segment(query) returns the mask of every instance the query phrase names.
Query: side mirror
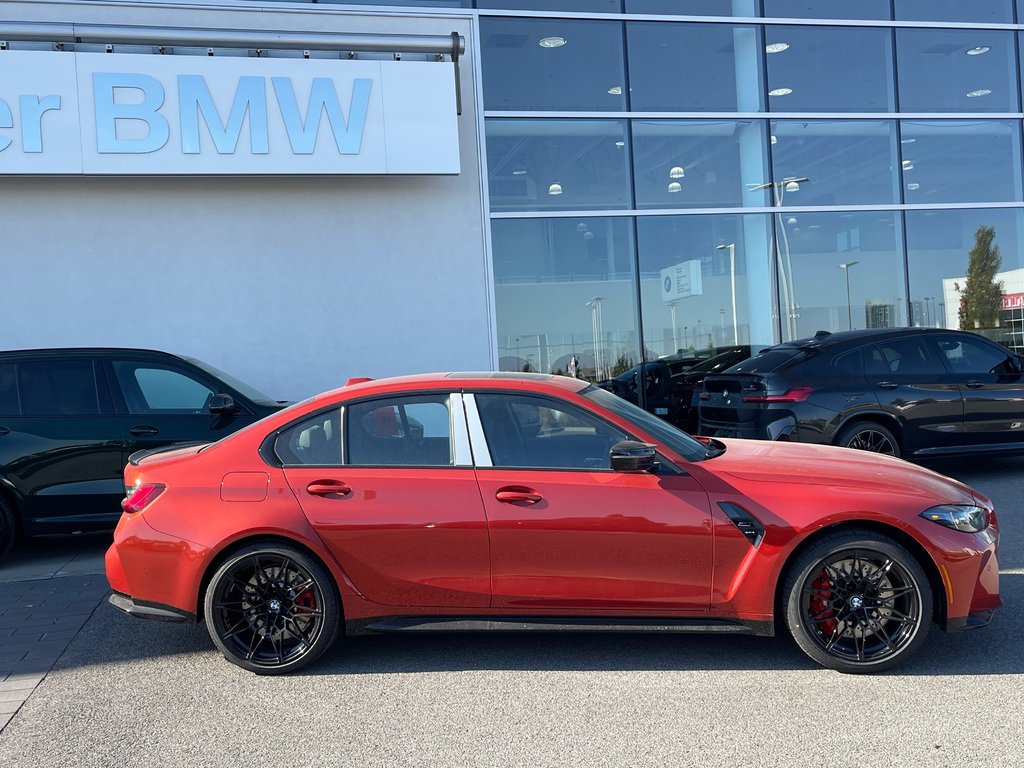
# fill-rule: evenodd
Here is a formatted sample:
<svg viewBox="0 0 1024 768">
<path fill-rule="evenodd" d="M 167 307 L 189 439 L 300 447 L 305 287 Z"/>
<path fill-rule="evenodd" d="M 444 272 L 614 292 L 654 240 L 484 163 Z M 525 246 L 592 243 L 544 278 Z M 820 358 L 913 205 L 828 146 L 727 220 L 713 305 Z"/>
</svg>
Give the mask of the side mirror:
<svg viewBox="0 0 1024 768">
<path fill-rule="evenodd" d="M 1024 356 L 1020 355 L 1014 355 L 1013 359 L 1017 372 L 1024 373 Z"/>
<path fill-rule="evenodd" d="M 237 412 L 239 408 L 235 403 L 232 396 L 225 394 L 216 394 L 211 397 L 208 407 L 208 411 L 212 414 L 229 414 Z"/>
<path fill-rule="evenodd" d="M 613 470 L 618 472 L 639 473 L 652 471 L 657 469 L 655 445 L 633 441 L 621 441 L 610 448 L 610 463 Z"/>
</svg>

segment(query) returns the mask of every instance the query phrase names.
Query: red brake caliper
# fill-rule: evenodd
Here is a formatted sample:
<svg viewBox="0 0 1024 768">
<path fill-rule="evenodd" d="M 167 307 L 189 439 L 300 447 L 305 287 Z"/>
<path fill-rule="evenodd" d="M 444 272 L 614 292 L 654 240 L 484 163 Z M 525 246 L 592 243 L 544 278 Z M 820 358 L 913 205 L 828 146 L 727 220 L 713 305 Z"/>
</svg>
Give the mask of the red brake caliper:
<svg viewBox="0 0 1024 768">
<path fill-rule="evenodd" d="M 820 617 L 817 622 L 819 629 L 827 636 L 831 636 L 835 630 L 836 625 L 835 614 L 831 607 L 830 602 L 825 596 L 831 592 L 831 584 L 827 572 L 823 570 L 811 585 L 813 592 L 810 601 L 810 608 L 811 616 Z"/>
</svg>

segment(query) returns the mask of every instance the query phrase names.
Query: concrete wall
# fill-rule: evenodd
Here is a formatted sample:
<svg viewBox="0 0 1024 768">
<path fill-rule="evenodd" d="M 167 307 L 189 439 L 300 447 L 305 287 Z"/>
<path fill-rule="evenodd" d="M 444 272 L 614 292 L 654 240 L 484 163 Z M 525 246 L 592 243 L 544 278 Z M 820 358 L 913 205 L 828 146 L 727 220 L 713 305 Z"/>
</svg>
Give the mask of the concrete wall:
<svg viewBox="0 0 1024 768">
<path fill-rule="evenodd" d="M 280 399 L 297 399 L 341 384 L 348 376 L 381 376 L 436 370 L 493 368 L 496 360 L 489 260 L 482 195 L 473 27 L 468 16 L 355 14 L 304 6 L 281 9 L 146 6 L 111 3 L 0 2 L 0 17 L 10 20 L 59 21 L 249 29 L 465 35 L 468 51 L 461 63 L 464 111 L 459 123 L 462 174 L 454 177 L 408 177 L 0 178 L 0 349 L 46 346 L 122 345 L 155 348 L 202 358 Z"/>
</svg>

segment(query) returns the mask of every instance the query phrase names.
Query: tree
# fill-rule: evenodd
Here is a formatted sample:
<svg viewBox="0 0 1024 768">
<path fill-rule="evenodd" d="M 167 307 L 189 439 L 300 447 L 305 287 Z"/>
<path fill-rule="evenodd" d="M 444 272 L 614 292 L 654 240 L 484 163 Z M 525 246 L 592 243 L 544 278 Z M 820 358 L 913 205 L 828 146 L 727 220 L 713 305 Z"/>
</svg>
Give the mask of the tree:
<svg viewBox="0 0 1024 768">
<path fill-rule="evenodd" d="M 1001 258 L 999 246 L 994 244 L 995 228 L 990 226 L 980 226 L 976 232 L 974 247 L 970 250 L 966 281 L 962 292 L 959 313 L 959 322 L 961 330 L 973 330 L 981 328 L 996 328 L 1002 307 L 1003 283 L 995 279 L 1001 267 Z"/>
</svg>

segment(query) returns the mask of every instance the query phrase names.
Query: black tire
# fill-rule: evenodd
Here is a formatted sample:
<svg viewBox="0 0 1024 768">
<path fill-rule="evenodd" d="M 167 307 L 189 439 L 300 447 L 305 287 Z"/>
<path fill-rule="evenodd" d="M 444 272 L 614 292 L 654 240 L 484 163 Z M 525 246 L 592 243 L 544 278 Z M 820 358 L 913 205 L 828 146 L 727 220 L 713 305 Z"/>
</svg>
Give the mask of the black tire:
<svg viewBox="0 0 1024 768">
<path fill-rule="evenodd" d="M 13 508 L 0 495 L 0 560 L 9 553 L 17 538 L 17 527 L 16 520 Z"/>
<path fill-rule="evenodd" d="M 901 453 L 899 441 L 889 429 L 875 422 L 867 421 L 854 421 L 842 429 L 834 443 L 838 446 L 873 452 L 900 458 Z"/>
<path fill-rule="evenodd" d="M 228 661 L 257 674 L 272 675 L 293 672 L 315 661 L 335 643 L 340 631 L 342 609 L 336 585 L 328 570 L 316 559 L 301 549 L 283 542 L 268 542 L 249 544 L 233 553 L 217 570 L 209 582 L 204 599 L 204 616 L 210 636 Z"/>
<path fill-rule="evenodd" d="M 806 654 L 825 667 L 848 673 L 867 673 L 884 671 L 905 661 L 915 653 L 925 641 L 932 622 L 933 607 L 931 587 L 922 566 L 912 554 L 897 542 L 879 533 L 863 530 L 849 530 L 824 535 L 801 553 L 788 569 L 782 592 L 786 610 L 786 623 L 795 641 Z"/>
</svg>

